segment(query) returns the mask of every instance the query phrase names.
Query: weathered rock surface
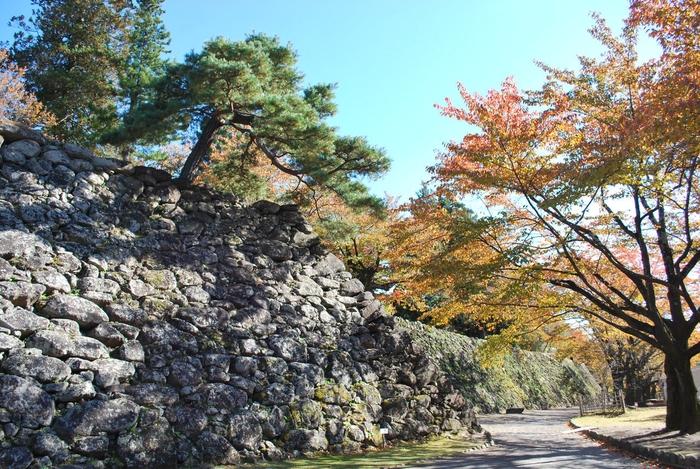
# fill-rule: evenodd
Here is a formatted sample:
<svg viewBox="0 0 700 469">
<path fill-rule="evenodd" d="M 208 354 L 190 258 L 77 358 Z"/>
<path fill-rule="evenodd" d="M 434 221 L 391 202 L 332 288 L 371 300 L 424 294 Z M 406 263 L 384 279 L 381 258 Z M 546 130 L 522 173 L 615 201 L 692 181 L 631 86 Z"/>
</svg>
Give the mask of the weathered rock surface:
<svg viewBox="0 0 700 469">
<path fill-rule="evenodd" d="M 33 460 L 33 456 L 30 450 L 25 447 L 13 447 L 0 452 L 0 467 L 7 469 L 25 469 L 30 466 Z"/>
<path fill-rule="evenodd" d="M 5 375 L 0 378 L 0 406 L 10 412 L 29 422 L 33 422 L 37 425 L 42 426 L 47 426 L 51 424 L 54 416 L 55 406 L 54 402 L 46 392 L 34 382 L 14 375 Z"/>
<path fill-rule="evenodd" d="M 71 374 L 70 367 L 60 360 L 56 358 L 45 356 L 32 352 L 37 349 L 17 349 L 12 355 L 3 360 L 0 369 L 12 375 L 32 378 L 42 383 L 61 381 L 68 379 Z"/>
<path fill-rule="evenodd" d="M 0 172 L 0 467 L 18 468 L 69 465 L 80 467 L 171 468 L 280 458 L 321 450 L 346 451 L 380 443 L 379 427 L 389 428 L 388 439 L 413 438 L 441 432 L 449 422 L 449 430 L 471 429 L 477 422 L 456 389 L 373 297 L 333 254 L 327 252 L 296 207 L 264 201 L 248 206 L 204 187 L 176 185 L 165 172 L 93 156 L 88 149 L 46 141 L 41 135 L 0 119 L 1 153 Z"/>
<path fill-rule="evenodd" d="M 79 297 L 62 294 L 58 294 L 51 297 L 45 305 L 42 312 L 51 318 L 71 319 L 77 322 L 82 327 L 90 328 L 110 320 L 107 314 L 97 305 L 92 301 Z"/>
<path fill-rule="evenodd" d="M 115 434 L 132 427 L 137 423 L 140 407 L 132 401 L 124 398 L 119 398 L 105 401 L 97 400 L 88 402 L 84 405 L 71 407 L 66 414 L 58 418 L 53 427 L 56 434 L 70 443 L 78 436 L 94 436 L 103 432 Z"/>
</svg>

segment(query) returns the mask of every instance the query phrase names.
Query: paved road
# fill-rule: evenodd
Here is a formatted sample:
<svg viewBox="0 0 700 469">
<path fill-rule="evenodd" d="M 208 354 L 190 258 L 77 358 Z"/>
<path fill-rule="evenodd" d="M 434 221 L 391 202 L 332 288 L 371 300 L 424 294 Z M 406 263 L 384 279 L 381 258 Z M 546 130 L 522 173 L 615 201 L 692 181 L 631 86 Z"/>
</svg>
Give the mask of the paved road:
<svg viewBox="0 0 700 469">
<path fill-rule="evenodd" d="M 424 469 L 482 469 L 502 468 L 589 469 L 636 469 L 652 467 L 637 460 L 627 458 L 618 453 L 608 450 L 576 433 L 566 433 L 569 429 L 566 424 L 570 418 L 576 415 L 576 409 L 562 409 L 542 411 L 527 411 L 523 414 L 506 414 L 484 415 L 479 417 L 479 423 L 491 433 L 496 445 L 491 447 L 451 459 L 442 460 L 414 467 Z"/>
</svg>

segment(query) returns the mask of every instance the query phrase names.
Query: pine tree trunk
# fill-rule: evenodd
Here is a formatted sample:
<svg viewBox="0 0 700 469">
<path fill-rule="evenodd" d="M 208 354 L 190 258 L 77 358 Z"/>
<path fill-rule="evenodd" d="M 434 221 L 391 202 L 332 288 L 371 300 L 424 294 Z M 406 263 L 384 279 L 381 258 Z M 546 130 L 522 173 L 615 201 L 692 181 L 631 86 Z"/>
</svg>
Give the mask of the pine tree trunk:
<svg viewBox="0 0 700 469">
<path fill-rule="evenodd" d="M 700 407 L 697 397 L 697 390 L 692 376 L 690 360 L 686 358 L 682 359 L 666 354 L 665 360 L 666 386 L 666 397 L 667 405 L 666 430 L 676 430 L 690 434 L 700 431 Z"/>
<path fill-rule="evenodd" d="M 224 124 L 217 118 L 213 116 L 207 123 L 201 133 L 197 142 L 188 157 L 180 173 L 179 178 L 189 183 L 193 181 L 197 174 L 198 169 L 209 151 L 214 141 L 217 132 Z"/>
</svg>

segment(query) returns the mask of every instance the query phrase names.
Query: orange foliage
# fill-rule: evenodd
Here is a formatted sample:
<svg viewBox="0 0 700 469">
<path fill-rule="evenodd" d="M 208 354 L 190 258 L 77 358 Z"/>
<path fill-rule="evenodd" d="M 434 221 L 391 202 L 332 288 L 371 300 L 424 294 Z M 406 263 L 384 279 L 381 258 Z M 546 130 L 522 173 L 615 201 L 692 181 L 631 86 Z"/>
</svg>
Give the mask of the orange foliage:
<svg viewBox="0 0 700 469">
<path fill-rule="evenodd" d="M 391 227 L 396 220 L 396 199 L 386 196 L 386 203 L 388 210 L 386 216 L 379 216 L 371 211 L 361 211 L 350 208 L 336 195 L 327 192 L 318 202 L 313 211 L 313 216 L 309 213 L 312 225 L 326 243 L 327 247 L 339 257 L 350 271 L 363 283 L 368 291 L 389 290 L 394 284 L 387 260 L 392 243 Z"/>
<path fill-rule="evenodd" d="M 217 136 L 216 143 L 209 155 L 209 164 L 204 167 L 197 177 L 196 182 L 208 184 L 226 192 L 234 193 L 246 202 L 251 203 L 260 199 L 266 199 L 282 203 L 297 203 L 309 196 L 313 199 L 314 194 L 296 177 L 278 170 L 271 162 L 269 158 L 262 154 L 261 150 L 250 145 L 250 141 L 242 133 L 231 133 Z"/>
<path fill-rule="evenodd" d="M 500 339 L 518 342 L 526 333 L 535 334 L 558 313 L 556 305 L 547 303 L 544 298 L 551 294 L 527 279 L 533 273 L 506 263 L 509 257 L 517 254 L 520 248 L 515 241 L 508 248 L 502 237 L 509 235 L 501 224 L 488 225 L 463 206 L 440 194 L 432 193 L 414 199 L 398 209 L 403 218 L 391 227 L 394 242 L 386 255 L 392 278 L 398 285 L 390 297 L 393 302 L 430 317 L 434 324 L 443 325 L 459 315 L 483 325 L 487 334 L 512 322 L 512 326 L 500 332 Z M 529 300 L 537 295 L 541 298 L 538 304 Z"/>
<path fill-rule="evenodd" d="M 0 49 L 0 115 L 10 120 L 22 123 L 31 126 L 43 127 L 55 125 L 56 121 L 55 117 L 45 110 L 42 104 L 37 101 L 35 96 L 26 90 L 23 80 L 26 71 L 10 61 L 6 49 Z"/>
<path fill-rule="evenodd" d="M 696 174 L 700 168 L 700 3 L 694 0 L 641 0 L 631 2 L 631 14 L 621 35 L 615 38 L 603 19 L 595 15 L 591 35 L 606 48 L 600 58 L 581 57 L 579 70 L 562 70 L 540 64 L 549 77 L 541 90 L 521 92 L 511 77 L 484 96 L 457 85 L 464 105 L 460 106 L 447 99 L 440 114 L 469 124 L 469 132 L 459 141 L 448 142 L 432 171 L 436 197 L 472 203 L 473 217 L 462 217 L 431 202 L 410 201 L 393 262 L 403 276 L 406 294 L 421 297 L 436 291 L 444 298 L 437 308 L 442 321 L 462 312 L 478 317 L 495 317 L 511 321 L 510 338 L 524 337 L 543 322 L 581 315 L 615 328 L 663 351 L 669 379 L 669 428 L 700 432 L 700 408 L 695 400 L 689 360 L 700 352 L 696 329 L 700 324 L 700 311 L 697 305 L 700 253 L 700 185 Z M 664 49 L 660 57 L 641 63 L 635 49 L 639 28 L 647 28 Z"/>
</svg>

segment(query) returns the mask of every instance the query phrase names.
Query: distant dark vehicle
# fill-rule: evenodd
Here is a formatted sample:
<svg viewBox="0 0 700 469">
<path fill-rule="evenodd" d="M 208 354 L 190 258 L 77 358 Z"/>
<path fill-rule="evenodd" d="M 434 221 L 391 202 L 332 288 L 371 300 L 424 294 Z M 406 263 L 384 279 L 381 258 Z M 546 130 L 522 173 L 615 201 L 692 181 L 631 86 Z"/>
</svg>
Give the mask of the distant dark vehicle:
<svg viewBox="0 0 700 469">
<path fill-rule="evenodd" d="M 650 399 L 645 401 L 644 401 L 639 404 L 640 407 L 653 407 L 664 406 L 666 405 L 665 400 L 661 399 Z"/>
<path fill-rule="evenodd" d="M 507 408 L 506 410 L 506 414 L 521 414 L 524 412 L 524 408 L 518 407 L 519 408 L 512 407 L 514 408 Z"/>
</svg>

